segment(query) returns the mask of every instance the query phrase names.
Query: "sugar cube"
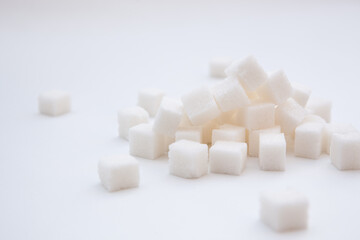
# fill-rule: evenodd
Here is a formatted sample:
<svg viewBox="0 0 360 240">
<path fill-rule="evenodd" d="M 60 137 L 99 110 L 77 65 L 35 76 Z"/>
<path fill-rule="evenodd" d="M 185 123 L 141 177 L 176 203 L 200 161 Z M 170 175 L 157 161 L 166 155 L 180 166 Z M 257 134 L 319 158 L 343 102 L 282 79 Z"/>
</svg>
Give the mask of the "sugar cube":
<svg viewBox="0 0 360 240">
<path fill-rule="evenodd" d="M 294 131 L 297 126 L 301 123 L 307 114 L 306 110 L 297 103 L 294 99 L 290 98 L 283 103 L 279 105 L 276 109 L 276 121 L 281 127 L 283 133 L 290 135 L 294 135 Z"/>
<path fill-rule="evenodd" d="M 209 153 L 210 169 L 211 173 L 217 173 L 235 175 L 240 175 L 245 167 L 247 158 L 247 145 L 246 143 L 227 141 L 217 141 L 210 149 Z"/>
<path fill-rule="evenodd" d="M 305 107 L 307 103 L 311 93 L 311 90 L 308 88 L 300 84 L 296 83 L 293 82 L 292 84 L 293 94 L 292 92 L 292 97 L 297 103 L 303 107 Z"/>
<path fill-rule="evenodd" d="M 107 190 L 111 192 L 116 191 L 123 189 L 137 187 L 139 184 L 139 168 L 138 161 L 134 157 L 127 155 L 119 155 L 115 156 L 105 157 L 100 160 L 98 164 L 98 173 L 101 181 L 103 185 Z"/>
<path fill-rule="evenodd" d="M 295 156 L 306 158 L 316 159 L 319 158 L 322 152 L 323 145 L 322 141 L 323 135 L 323 124 L 314 122 L 309 122 L 300 125 L 296 128 L 295 133 L 295 143 L 294 150 Z"/>
<path fill-rule="evenodd" d="M 245 142 L 245 128 L 238 126 L 227 124 L 225 125 L 220 126 L 220 129 L 213 129 L 212 134 L 212 144 L 215 144 L 215 142 L 220 140 L 225 141 Z"/>
<path fill-rule="evenodd" d="M 271 103 L 257 103 L 244 108 L 243 112 L 244 116 L 244 124 L 247 129 L 252 130 L 268 128 L 276 126 L 275 125 L 275 105 Z"/>
<path fill-rule="evenodd" d="M 71 108 L 71 101 L 70 94 L 66 92 L 54 90 L 50 91 L 49 91 L 41 93 L 38 98 L 38 102 L 39 112 L 42 114 L 50 116 L 57 116 L 62 115 L 69 112 Z"/>
<path fill-rule="evenodd" d="M 360 132 L 349 132 L 351 133 L 335 134 L 332 137 L 330 151 L 330 158 L 332 163 L 337 169 L 342 170 L 360 170 Z"/>
<path fill-rule="evenodd" d="M 128 133 L 130 128 L 139 124 L 144 123 L 148 123 L 149 121 L 149 113 L 142 108 L 137 106 L 134 107 L 129 107 L 118 111 L 119 135 L 121 137 L 128 139 Z"/>
<path fill-rule="evenodd" d="M 331 111 L 332 105 L 331 101 L 323 99 L 317 98 L 310 98 L 306 106 L 306 108 L 311 114 L 315 114 L 323 118 L 326 122 L 330 122 L 331 120 Z"/>
<path fill-rule="evenodd" d="M 275 127 L 263 129 L 253 130 L 249 131 L 249 141 L 248 139 L 249 145 L 249 156 L 254 157 L 258 157 L 259 151 L 259 138 L 261 133 L 280 133 L 281 131 L 280 126 L 275 126 Z"/>
<path fill-rule="evenodd" d="M 323 149 L 325 153 L 330 154 L 330 148 L 332 136 L 337 133 L 339 134 L 343 134 L 348 133 L 355 132 L 357 131 L 355 127 L 354 128 L 351 124 L 335 123 L 327 123 L 329 124 L 325 124 L 323 131 L 324 136 L 323 137 Z"/>
<path fill-rule="evenodd" d="M 210 76 L 216 78 L 224 78 L 226 77 L 225 73 L 225 69 L 230 66 L 233 60 L 231 58 L 227 57 L 214 57 L 216 58 L 212 58 L 209 63 Z"/>
<path fill-rule="evenodd" d="M 177 130 L 175 135 L 176 141 L 179 141 L 185 139 L 185 140 L 189 140 L 197 142 L 202 143 L 202 127 L 197 127 L 193 126 L 195 127 L 186 127 L 180 128 Z"/>
<path fill-rule="evenodd" d="M 290 97 L 291 97 L 292 93 L 292 87 L 287 77 L 283 71 L 278 71 L 271 74 L 268 79 L 264 84 L 259 87 L 259 94 L 264 100 L 269 101 L 278 105 L 282 103 Z"/>
<path fill-rule="evenodd" d="M 144 88 L 146 89 L 141 89 L 138 93 L 138 106 L 142 107 L 143 108 L 149 113 L 150 117 L 154 117 L 156 114 L 163 98 L 165 94 L 162 90 L 154 88 Z"/>
<path fill-rule="evenodd" d="M 186 140 L 180 140 L 170 145 L 170 149 L 168 154 L 169 158 L 169 169 L 170 173 L 176 176 L 184 178 L 198 178 L 208 173 L 208 146 L 197 142 Z"/>
<path fill-rule="evenodd" d="M 286 144 L 285 139 L 283 133 L 261 133 L 259 141 L 259 162 L 261 170 L 270 171 L 285 171 L 286 155 Z"/>
</svg>

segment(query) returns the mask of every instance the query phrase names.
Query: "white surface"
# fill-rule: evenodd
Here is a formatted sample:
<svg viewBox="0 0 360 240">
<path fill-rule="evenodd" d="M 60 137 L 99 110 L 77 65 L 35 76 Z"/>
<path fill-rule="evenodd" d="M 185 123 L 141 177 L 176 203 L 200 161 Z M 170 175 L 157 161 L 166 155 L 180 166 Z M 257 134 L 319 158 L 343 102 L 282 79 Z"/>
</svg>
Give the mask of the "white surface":
<svg viewBox="0 0 360 240">
<path fill-rule="evenodd" d="M 236 58 L 254 54 L 267 72 L 283 68 L 290 81 L 295 81 L 310 87 L 315 95 L 333 100 L 333 122 L 350 122 L 360 129 L 360 111 L 354 108 L 359 101 L 360 25 L 360 5 L 357 1 L 337 3 L 304 1 L 298 3 L 274 2 L 262 4 L 258 1 L 243 3 L 224 1 L 216 3 L 182 1 L 178 3 L 129 1 L 56 1 L 28 1 L 2 0 L 0 7 L 0 239 L 190 239 L 251 239 L 359 239 L 360 190 L 360 171 L 341 172 L 331 165 L 327 155 L 318 160 L 288 158 L 286 172 L 261 172 L 255 159 L 249 159 L 246 169 L 240 177 L 210 174 L 197 180 L 188 180 L 169 175 L 166 158 L 155 161 L 140 159 L 140 188 L 109 194 L 101 185 L 97 175 L 97 162 L 100 157 L 128 152 L 128 143 L 117 137 L 116 111 L 123 107 L 135 105 L 137 91 L 144 86 L 162 87 L 171 96 L 177 97 L 197 86 L 218 81 L 208 77 L 208 62 L 211 57 L 224 55 Z M 307 195 L 310 201 L 308 230 L 282 234 L 274 233 L 259 221 L 259 194 L 262 190 L 291 186 Z M 53 88 L 68 90 L 72 94 L 73 112 L 55 119 L 37 114 L 37 97 L 40 92 Z"/>
</svg>

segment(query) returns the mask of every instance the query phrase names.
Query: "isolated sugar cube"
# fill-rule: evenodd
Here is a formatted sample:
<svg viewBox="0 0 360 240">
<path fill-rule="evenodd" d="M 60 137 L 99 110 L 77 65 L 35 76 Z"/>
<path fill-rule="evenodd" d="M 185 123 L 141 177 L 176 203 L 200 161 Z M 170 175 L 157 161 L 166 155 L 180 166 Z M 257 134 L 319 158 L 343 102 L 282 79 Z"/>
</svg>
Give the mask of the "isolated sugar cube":
<svg viewBox="0 0 360 240">
<path fill-rule="evenodd" d="M 202 87 L 195 89 L 188 93 L 183 95 L 181 99 L 183 103 L 184 109 L 190 120 L 193 125 L 201 125 L 219 116 L 221 112 L 220 111 L 216 103 L 212 93 L 209 87 Z"/>
<path fill-rule="evenodd" d="M 170 149 L 168 154 L 169 158 L 169 169 L 170 173 L 176 176 L 184 178 L 198 178 L 208 173 L 208 146 L 197 142 L 185 140 L 180 140 L 170 145 Z"/>
<path fill-rule="evenodd" d="M 41 93 L 38 98 L 38 102 L 39 112 L 42 114 L 50 116 L 57 116 L 62 115 L 69 112 L 71 108 L 71 101 L 70 94 L 66 92 L 62 91 L 52 90 L 53 91 L 49 91 Z"/>
<path fill-rule="evenodd" d="M 260 169 L 267 171 L 285 171 L 286 155 L 286 144 L 285 139 L 283 133 L 261 133 L 259 141 L 259 159 Z"/>
<path fill-rule="evenodd" d="M 270 74 L 270 75 L 268 79 L 264 84 L 260 86 L 259 90 L 259 95 L 265 100 L 273 103 L 278 105 L 282 103 L 290 97 L 291 97 L 292 93 L 292 86 L 284 72 L 281 70 Z"/>
<path fill-rule="evenodd" d="M 202 127 L 196 126 L 198 127 L 195 126 L 191 127 L 186 127 L 180 128 L 177 130 L 175 135 L 176 141 L 185 140 L 189 140 L 197 142 L 202 143 Z"/>
<path fill-rule="evenodd" d="M 222 112 L 226 112 L 230 111 L 246 106 L 250 104 L 250 101 L 245 91 L 236 78 L 228 78 L 214 85 L 212 90 L 213 92 L 214 97 L 219 107 Z"/>
<path fill-rule="evenodd" d="M 153 125 L 153 130 L 158 133 L 163 134 L 170 137 L 174 137 L 175 133 L 179 126 L 182 119 L 183 111 L 182 105 L 180 101 L 166 97 L 164 97 L 162 101 L 158 111 L 155 117 Z"/>
<path fill-rule="evenodd" d="M 136 107 L 129 107 L 118 111 L 119 136 L 128 139 L 128 133 L 130 128 L 139 124 L 144 123 L 148 123 L 149 121 L 149 116 L 148 112 L 143 109 L 143 108 L 135 106 Z"/>
<path fill-rule="evenodd" d="M 307 198 L 303 194 L 293 190 L 284 190 L 282 191 L 269 191 L 262 193 L 260 198 L 261 208 L 260 213 L 262 222 L 267 225 L 276 231 L 280 232 L 284 231 L 305 229 L 307 227 L 308 217 L 308 210 L 309 204 Z"/>
<path fill-rule="evenodd" d="M 308 88 L 300 84 L 292 82 L 292 88 L 293 90 L 292 97 L 297 103 L 303 107 L 305 107 L 311 94 L 311 90 Z"/>
<path fill-rule="evenodd" d="M 323 118 L 326 122 L 330 122 L 331 120 L 331 113 L 332 105 L 331 101 L 325 99 L 315 98 L 310 98 L 306 106 L 306 108 L 311 114 L 315 114 Z"/>
<path fill-rule="evenodd" d="M 215 144 L 215 142 L 220 140 L 223 141 L 230 141 L 241 142 L 245 142 L 245 128 L 243 127 L 227 124 L 220 126 L 220 129 L 213 129 L 212 134 L 212 144 Z"/>
<path fill-rule="evenodd" d="M 338 123 L 327 123 L 329 124 L 325 124 L 323 131 L 323 149 L 325 153 L 330 154 L 330 148 L 332 137 L 335 133 L 342 134 L 349 133 L 358 131 L 350 124 Z"/>
<path fill-rule="evenodd" d="M 209 153 L 210 171 L 213 173 L 227 174 L 234 175 L 240 175 L 245 167 L 247 158 L 247 145 L 246 143 L 227 141 L 217 141 L 210 149 Z"/>
<path fill-rule="evenodd" d="M 295 133 L 295 143 L 294 150 L 295 156 L 306 158 L 316 159 L 319 158 L 322 152 L 323 146 L 322 140 L 323 136 L 323 129 L 324 125 L 320 123 L 313 122 L 309 122 L 300 125 L 296 128 Z"/>
<path fill-rule="evenodd" d="M 349 132 L 351 133 L 334 134 L 332 137 L 330 151 L 330 158 L 332 163 L 337 169 L 342 170 L 360 170 L 360 132 Z"/>
<path fill-rule="evenodd" d="M 142 107 L 143 108 L 149 113 L 150 117 L 154 117 L 156 114 L 161 103 L 162 99 L 165 95 L 165 94 L 162 90 L 154 88 L 144 88 L 146 89 L 141 89 L 138 93 L 138 97 L 137 102 L 138 106 Z"/>
<path fill-rule="evenodd" d="M 245 127 L 250 130 L 262 129 L 267 128 L 274 127 L 275 125 L 275 105 L 271 103 L 257 103 L 259 104 L 254 104 L 247 107 L 243 109 L 244 123 Z"/>
<path fill-rule="evenodd" d="M 133 127 L 129 129 L 129 151 L 131 155 L 140 157 L 148 159 L 155 159 L 159 157 L 165 153 L 167 149 L 167 144 L 168 142 L 166 136 L 155 132 L 154 133 L 152 124 L 148 123 L 140 124 Z"/>
<path fill-rule="evenodd" d="M 263 68 L 261 67 L 257 61 L 253 56 L 249 56 L 243 60 L 238 60 L 233 62 L 225 71 L 226 75 L 229 77 L 236 77 L 245 89 L 246 91 L 251 92 L 255 91 L 255 90 L 267 80 L 267 75 Z"/>
<path fill-rule="evenodd" d="M 263 129 L 253 130 L 249 131 L 249 135 L 248 139 L 249 145 L 249 156 L 254 157 L 258 157 L 259 151 L 259 142 L 260 134 L 263 133 L 280 133 L 281 131 L 280 126 L 275 126 L 275 127 Z"/>
<path fill-rule="evenodd" d="M 224 78 L 226 77 L 225 73 L 225 69 L 230 66 L 233 60 L 231 58 L 227 57 L 215 57 L 211 59 L 209 63 L 210 76 L 216 78 Z"/>
<path fill-rule="evenodd" d="M 119 155 L 115 156 L 105 157 L 100 160 L 98 164 L 98 173 L 101 181 L 103 185 L 107 190 L 111 192 L 116 191 L 123 189 L 137 187 L 139 184 L 139 168 L 138 161 L 134 157 L 127 155 Z"/>
<path fill-rule="evenodd" d="M 276 109 L 276 121 L 281 127 L 283 133 L 290 135 L 294 135 L 295 128 L 300 124 L 301 124 L 307 113 L 308 112 L 293 99 L 289 98 L 283 103 L 279 105 Z"/>
</svg>

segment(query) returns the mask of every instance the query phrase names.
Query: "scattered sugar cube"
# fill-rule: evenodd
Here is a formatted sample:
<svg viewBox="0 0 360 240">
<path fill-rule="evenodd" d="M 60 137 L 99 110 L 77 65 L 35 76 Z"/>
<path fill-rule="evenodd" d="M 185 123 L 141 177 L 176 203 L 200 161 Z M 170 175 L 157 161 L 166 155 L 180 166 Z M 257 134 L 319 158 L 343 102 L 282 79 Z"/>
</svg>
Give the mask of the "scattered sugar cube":
<svg viewBox="0 0 360 240">
<path fill-rule="evenodd" d="M 327 123 L 329 124 L 325 124 L 323 131 L 324 136 L 323 137 L 323 149 L 325 153 L 330 154 L 330 148 L 332 136 L 337 133 L 339 134 L 343 134 L 348 133 L 355 132 L 357 131 L 355 127 L 354 128 L 351 124 L 333 123 Z"/>
<path fill-rule="evenodd" d="M 245 91 L 236 78 L 228 78 L 214 85 L 213 89 L 212 89 L 214 97 L 219 107 L 222 112 L 226 112 L 240 108 L 246 106 L 250 104 L 250 101 Z"/>
<path fill-rule="evenodd" d="M 276 72 L 271 74 L 268 79 L 264 84 L 260 86 L 259 90 L 259 94 L 264 100 L 269 101 L 278 105 L 282 103 L 290 97 L 291 97 L 292 93 L 292 87 L 287 77 L 283 71 L 278 71 Z"/>
<path fill-rule="evenodd" d="M 298 192 L 291 190 L 285 190 L 281 191 L 270 191 L 262 193 L 260 198 L 261 208 L 260 212 L 261 218 L 263 222 L 274 230 L 280 232 L 284 231 L 305 229 L 307 227 L 308 213 L 308 208 L 309 204 L 307 198 L 302 194 Z"/>
<path fill-rule="evenodd" d="M 337 169 L 342 170 L 360 170 L 360 132 L 349 132 L 351 133 L 335 134 L 332 136 L 330 152 L 330 158 L 332 163 Z"/>
<path fill-rule="evenodd" d="M 297 103 L 303 107 L 305 107 L 311 94 L 311 90 L 308 88 L 300 84 L 296 83 L 293 82 L 292 84 L 293 94 L 292 92 L 292 97 Z"/>
<path fill-rule="evenodd" d="M 230 66 L 233 60 L 231 58 L 227 57 L 215 57 L 210 60 L 209 65 L 210 72 L 210 76 L 216 78 L 224 78 L 226 77 L 225 73 L 225 69 Z"/>
<path fill-rule="evenodd" d="M 245 89 L 246 91 L 250 92 L 254 91 L 267 80 L 267 75 L 263 68 L 261 67 L 257 61 L 253 56 L 249 56 L 243 60 L 239 60 L 235 61 L 225 70 L 225 74 L 229 77 L 236 77 Z"/>
<path fill-rule="evenodd" d="M 282 132 L 289 135 L 294 135 L 295 128 L 301 123 L 307 114 L 306 110 L 297 103 L 294 99 L 290 98 L 276 108 L 276 121 L 281 127 Z"/>
<path fill-rule="evenodd" d="M 182 96 L 181 99 L 183 103 L 184 109 L 190 120 L 193 125 L 200 125 L 205 123 L 219 116 L 221 112 L 220 111 L 210 90 L 208 87 L 202 87 L 194 90 Z"/>
<path fill-rule="evenodd" d="M 317 98 L 310 98 L 306 106 L 306 108 L 311 114 L 315 114 L 323 118 L 326 122 L 330 122 L 331 120 L 331 111 L 332 105 L 331 101 L 323 99 Z"/>
<path fill-rule="evenodd" d="M 148 112 L 143 109 L 143 108 L 135 106 L 136 107 L 131 107 L 123 109 L 119 111 L 118 110 L 119 136 L 128 139 L 128 133 L 130 128 L 139 124 L 144 123 L 148 123 L 149 121 L 149 116 Z"/>
<path fill-rule="evenodd" d="M 202 127 L 197 127 L 193 126 L 195 127 L 188 127 L 180 128 L 177 130 L 175 135 L 176 141 L 185 140 L 189 140 L 197 142 L 202 143 Z"/>
<path fill-rule="evenodd" d="M 139 183 L 139 168 L 138 161 L 134 157 L 127 155 L 120 155 L 118 156 L 112 156 L 103 158 L 99 161 L 98 166 L 98 173 L 101 181 L 103 185 L 107 190 L 111 192 L 116 191 L 123 189 L 129 188 L 138 187 Z"/>
<path fill-rule="evenodd" d="M 227 124 L 220 126 L 220 129 L 213 129 L 212 134 L 212 145 L 214 145 L 216 141 L 220 141 L 218 140 L 225 141 L 244 142 L 245 142 L 245 128 L 243 127 Z"/>
<path fill-rule="evenodd" d="M 285 139 L 283 133 L 261 133 L 259 141 L 259 162 L 261 170 L 270 171 L 285 171 L 286 155 L 286 144 Z"/>
<path fill-rule="evenodd" d="M 227 141 L 217 141 L 210 149 L 209 153 L 210 169 L 211 173 L 216 173 L 234 175 L 240 175 L 245 167 L 247 158 L 247 145 L 246 143 Z"/>
<path fill-rule="evenodd" d="M 180 101 L 166 97 L 164 97 L 162 101 L 158 111 L 155 117 L 153 125 L 153 130 L 158 133 L 163 134 L 170 137 L 174 137 L 175 133 L 179 126 L 182 119 L 183 111 L 182 105 Z"/>
<path fill-rule="evenodd" d="M 197 142 L 185 140 L 180 140 L 170 145 L 170 149 L 168 154 L 169 158 L 169 167 L 170 173 L 176 176 L 184 178 L 198 178 L 208 173 L 208 146 Z"/>
<path fill-rule="evenodd" d="M 322 152 L 323 146 L 322 140 L 323 136 L 323 129 L 324 125 L 320 123 L 313 122 L 309 122 L 300 125 L 296 128 L 295 133 L 295 143 L 294 150 L 295 156 L 306 158 L 316 159 L 319 158 Z"/>
<path fill-rule="evenodd" d="M 247 107 L 243 109 L 244 124 L 246 128 L 250 130 L 263 129 L 273 127 L 275 126 L 275 105 L 271 103 L 257 103 L 259 104 L 254 104 Z"/>
<path fill-rule="evenodd" d="M 156 114 L 161 103 L 162 99 L 165 95 L 165 94 L 162 90 L 154 88 L 144 88 L 146 89 L 141 89 L 138 93 L 138 106 L 142 107 L 143 108 L 149 113 L 150 117 L 154 117 Z"/>
<path fill-rule="evenodd" d="M 69 112 L 71 108 L 71 101 L 70 94 L 62 91 L 52 90 L 54 91 L 49 91 L 41 93 L 38 98 L 38 102 L 39 112 L 42 114 L 50 116 L 57 116 L 62 115 Z"/>
<path fill-rule="evenodd" d="M 167 148 L 167 144 L 168 142 L 166 136 L 157 133 L 153 131 L 153 127 L 151 123 L 144 124 L 140 124 L 133 127 L 129 129 L 129 151 L 131 155 L 140 157 L 148 159 L 155 159 L 159 157 L 165 153 Z"/>
<path fill-rule="evenodd" d="M 259 138 L 261 133 L 280 133 L 281 131 L 280 126 L 274 126 L 276 127 L 268 128 L 264 129 L 254 130 L 249 131 L 249 141 L 248 139 L 249 145 L 249 156 L 254 157 L 258 157 L 259 153 Z"/>
</svg>

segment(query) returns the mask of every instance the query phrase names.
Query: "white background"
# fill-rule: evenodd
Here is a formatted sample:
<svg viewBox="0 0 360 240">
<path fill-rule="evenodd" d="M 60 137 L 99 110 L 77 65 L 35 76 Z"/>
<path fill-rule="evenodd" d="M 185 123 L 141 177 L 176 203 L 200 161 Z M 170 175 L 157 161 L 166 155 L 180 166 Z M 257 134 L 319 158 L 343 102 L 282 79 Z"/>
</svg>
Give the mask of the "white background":
<svg viewBox="0 0 360 240">
<path fill-rule="evenodd" d="M 0 0 L 0 239 L 252 239 L 360 239 L 360 171 L 340 172 L 332 166 L 327 156 L 314 160 L 289 157 L 286 172 L 264 172 L 259 170 L 256 159 L 249 159 L 247 168 L 240 177 L 210 174 L 197 180 L 187 180 L 168 175 L 166 156 L 156 161 L 139 159 L 141 166 L 141 183 L 139 188 L 112 193 L 106 192 L 100 184 L 97 174 L 97 160 L 103 156 L 128 152 L 128 143 L 117 137 L 117 110 L 123 107 L 135 105 L 137 90 L 142 87 L 161 87 L 168 95 L 177 97 L 194 87 L 219 81 L 208 77 L 207 63 L 211 57 L 220 55 L 240 58 L 254 54 L 268 72 L 283 68 L 290 79 L 308 86 L 313 90 L 313 95 L 331 99 L 333 103 L 333 122 L 350 122 L 360 129 L 359 93 L 360 35 L 360 1 L 298 1 L 249 1 L 245 2 L 235 1 L 114 1 L 26 1 Z M 279 234 L 273 232 L 259 221 L 259 194 L 263 189 L 292 187 L 305 193 L 310 200 L 309 225 L 308 230 Z M 73 112 L 64 116 L 53 118 L 39 115 L 37 111 L 37 95 L 47 89 L 63 89 L 71 92 L 73 99 Z"/>
</svg>

